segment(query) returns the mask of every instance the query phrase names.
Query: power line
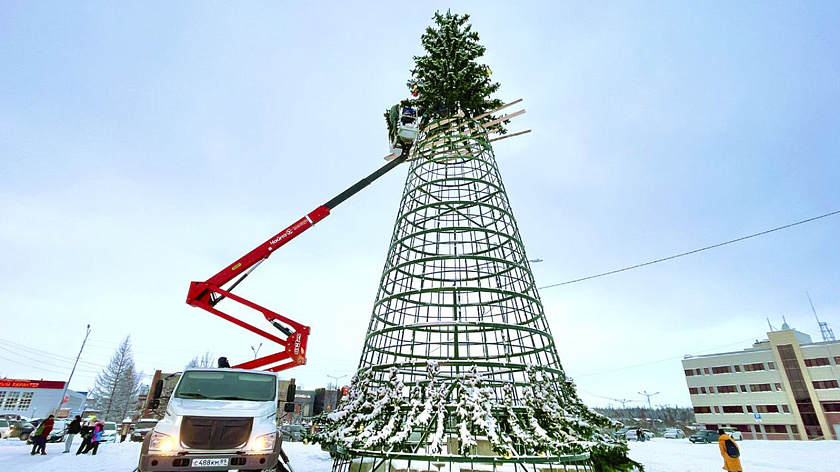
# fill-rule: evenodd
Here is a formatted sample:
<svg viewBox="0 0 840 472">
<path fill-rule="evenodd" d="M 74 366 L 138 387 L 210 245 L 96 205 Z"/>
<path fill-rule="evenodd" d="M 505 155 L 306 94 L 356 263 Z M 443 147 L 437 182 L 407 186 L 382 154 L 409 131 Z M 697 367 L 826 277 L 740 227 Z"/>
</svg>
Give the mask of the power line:
<svg viewBox="0 0 840 472">
<path fill-rule="evenodd" d="M 11 353 L 24 359 L 46 365 L 63 369 L 70 369 L 70 367 L 61 365 L 55 364 L 35 358 L 30 357 L 17 352 L 2 346 L 0 346 L 0 350 L 3 350 Z M 81 369 L 78 370 L 81 372 L 97 373 L 98 372 Z"/>
<path fill-rule="evenodd" d="M 72 362 L 73 358 L 30 347 L 8 340 L 0 338 L 0 344 L 4 344 L 17 349 L 28 351 L 33 354 L 55 358 L 54 360 L 61 362 Z M 80 363 L 89 365 L 93 367 L 104 368 L 107 366 L 86 361 L 79 361 Z"/>
<path fill-rule="evenodd" d="M 712 249 L 770 233 L 831 216 L 840 214 L 840 210 L 775 228 L 750 235 L 709 246 L 679 254 L 611 271 L 599 274 L 541 287 L 538 287 L 539 290 L 561 286 L 592 279 L 614 274 L 658 263 L 685 256 Z"/>
<path fill-rule="evenodd" d="M 647 362 L 643 363 L 630 365 L 602 371 L 591 373 L 587 373 L 573 376 L 573 379 L 616 372 L 633 369 L 659 363 L 675 360 L 684 358 L 680 355 Z M 699 351 L 695 351 L 701 353 L 716 350 L 735 345 L 739 345 L 754 340 L 754 336 L 750 338 L 725 345 L 711 348 Z"/>
</svg>

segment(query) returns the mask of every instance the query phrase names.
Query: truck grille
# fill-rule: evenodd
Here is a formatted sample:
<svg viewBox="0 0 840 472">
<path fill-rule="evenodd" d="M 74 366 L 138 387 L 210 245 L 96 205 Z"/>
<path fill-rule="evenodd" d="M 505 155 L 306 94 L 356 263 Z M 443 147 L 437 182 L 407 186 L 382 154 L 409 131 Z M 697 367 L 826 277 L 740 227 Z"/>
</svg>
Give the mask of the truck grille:
<svg viewBox="0 0 840 472">
<path fill-rule="evenodd" d="M 228 418 L 185 416 L 182 421 L 181 434 L 181 442 L 185 447 L 193 449 L 216 450 L 241 448 L 245 446 L 251 433 L 253 418 Z"/>
</svg>

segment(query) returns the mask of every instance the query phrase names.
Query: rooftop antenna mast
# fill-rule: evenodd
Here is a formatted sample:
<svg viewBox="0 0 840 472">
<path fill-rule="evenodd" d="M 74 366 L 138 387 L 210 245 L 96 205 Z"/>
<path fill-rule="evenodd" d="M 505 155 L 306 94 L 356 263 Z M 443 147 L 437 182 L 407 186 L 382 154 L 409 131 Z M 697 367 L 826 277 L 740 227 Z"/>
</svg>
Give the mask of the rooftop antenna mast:
<svg viewBox="0 0 840 472">
<path fill-rule="evenodd" d="M 826 322 L 820 321 L 818 317 L 809 294 L 806 290 L 806 296 L 808 297 L 809 303 L 811 307 L 820 328 L 821 334 L 824 341 L 835 341 L 835 337 L 831 329 Z"/>
<path fill-rule="evenodd" d="M 769 320 L 769 317 L 767 317 L 768 326 L 769 326 L 771 332 L 773 331 L 777 331 L 777 329 L 773 326 Z"/>
</svg>

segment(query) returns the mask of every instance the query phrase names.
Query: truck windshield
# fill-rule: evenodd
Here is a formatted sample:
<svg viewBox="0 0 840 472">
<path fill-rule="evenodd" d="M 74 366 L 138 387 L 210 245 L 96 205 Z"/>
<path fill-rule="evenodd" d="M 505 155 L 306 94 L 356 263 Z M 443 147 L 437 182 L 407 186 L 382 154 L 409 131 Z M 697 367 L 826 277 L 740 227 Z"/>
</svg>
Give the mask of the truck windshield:
<svg viewBox="0 0 840 472">
<path fill-rule="evenodd" d="M 276 375 L 241 372 L 217 371 L 188 371 L 183 374 L 173 397 L 185 399 L 234 400 L 255 401 L 271 401 L 275 399 L 276 389 Z"/>
</svg>

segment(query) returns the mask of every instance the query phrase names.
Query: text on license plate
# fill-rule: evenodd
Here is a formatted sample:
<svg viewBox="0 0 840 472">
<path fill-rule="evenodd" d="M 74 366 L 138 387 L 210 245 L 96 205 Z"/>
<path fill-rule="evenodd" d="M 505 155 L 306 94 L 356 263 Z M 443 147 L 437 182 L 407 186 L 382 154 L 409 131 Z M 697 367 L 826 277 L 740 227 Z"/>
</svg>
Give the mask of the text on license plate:
<svg viewBox="0 0 840 472">
<path fill-rule="evenodd" d="M 229 466 L 229 458 L 214 458 L 212 459 L 192 459 L 191 467 L 208 467 Z"/>
</svg>

